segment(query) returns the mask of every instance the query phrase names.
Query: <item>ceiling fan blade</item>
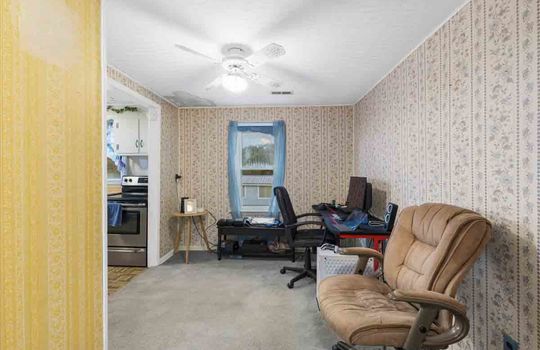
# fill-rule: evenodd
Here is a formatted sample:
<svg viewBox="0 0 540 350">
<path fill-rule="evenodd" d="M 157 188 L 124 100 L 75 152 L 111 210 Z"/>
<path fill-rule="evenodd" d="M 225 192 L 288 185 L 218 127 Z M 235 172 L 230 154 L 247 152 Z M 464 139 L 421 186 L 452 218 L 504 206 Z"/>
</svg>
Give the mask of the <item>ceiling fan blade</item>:
<svg viewBox="0 0 540 350">
<path fill-rule="evenodd" d="M 206 90 L 210 90 L 217 87 L 221 86 L 222 82 L 222 75 L 220 75 L 205 87 Z"/>
<path fill-rule="evenodd" d="M 215 63 L 221 63 L 221 61 L 217 59 L 197 51 L 185 46 L 179 44 L 175 44 L 175 47 L 185 52 L 187 52 L 194 55 L 205 58 Z"/>
<path fill-rule="evenodd" d="M 280 87 L 281 86 L 281 82 L 263 75 L 256 73 L 244 73 L 244 76 L 248 79 L 256 83 L 267 87 L 271 89 L 275 89 Z"/>
<path fill-rule="evenodd" d="M 270 60 L 285 55 L 286 52 L 284 47 L 276 43 L 272 43 L 255 52 L 247 58 L 248 62 L 254 67 L 261 65 Z"/>
</svg>

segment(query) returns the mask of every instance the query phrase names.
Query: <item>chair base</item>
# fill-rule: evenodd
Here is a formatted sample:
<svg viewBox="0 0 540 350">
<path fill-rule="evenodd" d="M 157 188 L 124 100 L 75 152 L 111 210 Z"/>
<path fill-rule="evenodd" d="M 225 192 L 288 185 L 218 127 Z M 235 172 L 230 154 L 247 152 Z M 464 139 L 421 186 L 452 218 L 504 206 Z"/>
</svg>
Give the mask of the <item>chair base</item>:
<svg viewBox="0 0 540 350">
<path fill-rule="evenodd" d="M 339 341 L 339 342 L 332 346 L 332 350 L 355 350 L 355 348 L 354 347 L 347 344 L 341 341 Z"/>
<path fill-rule="evenodd" d="M 306 247 L 304 255 L 304 268 L 295 267 L 291 267 L 285 266 L 280 271 L 281 274 L 285 274 L 288 271 L 297 272 L 298 275 L 291 279 L 287 285 L 287 287 L 291 289 L 294 288 L 294 283 L 304 278 L 308 277 L 316 281 L 316 269 L 311 268 L 311 249 Z"/>
<path fill-rule="evenodd" d="M 339 342 L 332 346 L 332 350 L 355 350 L 357 349 L 353 346 L 346 344 L 345 342 L 339 341 Z M 388 348 L 385 346 L 381 347 L 385 350 Z M 398 348 L 394 349 L 397 350 L 402 350 L 404 349 Z"/>
</svg>

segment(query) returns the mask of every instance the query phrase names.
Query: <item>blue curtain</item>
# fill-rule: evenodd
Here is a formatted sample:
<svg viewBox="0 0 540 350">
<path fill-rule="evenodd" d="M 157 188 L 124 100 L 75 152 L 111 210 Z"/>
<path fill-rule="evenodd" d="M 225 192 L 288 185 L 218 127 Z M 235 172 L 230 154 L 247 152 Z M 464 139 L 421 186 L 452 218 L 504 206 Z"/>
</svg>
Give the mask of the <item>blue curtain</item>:
<svg viewBox="0 0 540 350">
<path fill-rule="evenodd" d="M 279 186 L 283 186 L 285 177 L 286 153 L 286 130 L 284 121 L 281 120 L 273 122 L 274 148 L 274 160 L 273 183 L 273 188 Z M 274 196 L 272 198 L 269 212 L 270 216 L 277 218 L 279 214 L 279 208 L 277 204 L 276 200 Z"/>
<path fill-rule="evenodd" d="M 228 136 L 228 186 L 231 214 L 234 219 L 241 218 L 241 209 L 240 186 L 241 177 L 240 172 L 240 163 L 238 147 L 238 122 L 232 121 L 229 123 Z"/>
</svg>

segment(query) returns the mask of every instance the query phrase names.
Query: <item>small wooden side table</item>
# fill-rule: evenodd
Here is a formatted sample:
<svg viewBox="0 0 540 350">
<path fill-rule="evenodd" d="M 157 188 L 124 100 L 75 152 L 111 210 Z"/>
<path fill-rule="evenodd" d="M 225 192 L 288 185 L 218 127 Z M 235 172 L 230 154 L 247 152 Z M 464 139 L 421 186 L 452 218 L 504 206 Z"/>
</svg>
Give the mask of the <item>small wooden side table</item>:
<svg viewBox="0 0 540 350">
<path fill-rule="evenodd" d="M 203 217 L 207 215 L 209 211 L 205 210 L 201 212 L 184 213 L 176 212 L 172 215 L 178 219 L 177 224 L 177 231 L 174 244 L 174 251 L 175 253 L 179 250 L 180 236 L 181 235 L 180 224 L 182 218 L 188 218 L 188 227 L 185 233 L 185 263 L 189 265 L 189 251 L 191 243 L 192 235 L 192 220 L 197 216 L 200 226 L 200 232 L 204 242 L 208 251 L 212 251 L 210 247 L 207 234 L 206 229 L 204 225 Z M 193 223 L 196 225 L 196 222 Z"/>
</svg>

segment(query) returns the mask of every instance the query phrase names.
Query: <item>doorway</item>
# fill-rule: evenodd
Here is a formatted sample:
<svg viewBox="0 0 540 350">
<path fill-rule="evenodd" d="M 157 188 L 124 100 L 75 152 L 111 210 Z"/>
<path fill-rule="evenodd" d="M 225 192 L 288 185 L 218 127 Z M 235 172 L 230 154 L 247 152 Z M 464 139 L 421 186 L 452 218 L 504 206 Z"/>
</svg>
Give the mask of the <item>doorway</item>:
<svg viewBox="0 0 540 350">
<path fill-rule="evenodd" d="M 148 204 L 147 227 L 147 267 L 158 266 L 160 262 L 159 253 L 159 235 L 160 213 L 160 149 L 161 127 L 161 106 L 153 101 L 120 83 L 111 79 L 107 79 L 106 88 L 107 104 L 114 104 L 118 106 L 136 106 L 146 112 L 148 122 L 146 151 L 148 156 Z M 107 162 L 106 154 L 104 161 Z M 109 185 L 106 182 L 104 186 Z"/>
</svg>

